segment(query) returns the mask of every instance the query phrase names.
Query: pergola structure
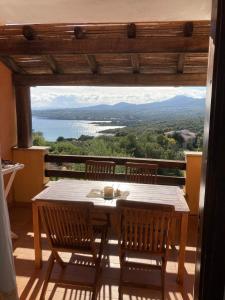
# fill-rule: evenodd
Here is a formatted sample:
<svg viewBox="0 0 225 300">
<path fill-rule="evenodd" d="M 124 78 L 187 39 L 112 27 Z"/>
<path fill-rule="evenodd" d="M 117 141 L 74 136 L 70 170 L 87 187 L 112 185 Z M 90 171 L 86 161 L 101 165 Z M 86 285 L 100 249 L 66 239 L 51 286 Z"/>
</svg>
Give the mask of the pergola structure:
<svg viewBox="0 0 225 300">
<path fill-rule="evenodd" d="M 210 21 L 171 21 L 169 22 L 129 23 L 99 24 L 51 24 L 29 25 L 8 25 L 0 27 L 0 59 L 13 73 L 13 77 L 16 93 L 17 113 L 18 147 L 30 147 L 32 143 L 32 132 L 30 100 L 30 86 L 57 85 L 128 86 L 201 86 L 206 84 L 209 33 Z"/>
<path fill-rule="evenodd" d="M 14 72 L 14 81 L 16 85 L 110 85 L 160 86 L 199 85 L 205 85 L 207 68 L 209 31 L 210 23 L 207 21 L 177 22 L 162 22 L 115 24 L 53 24 L 31 25 L 10 25 L 0 27 L 0 60 Z"/>
</svg>

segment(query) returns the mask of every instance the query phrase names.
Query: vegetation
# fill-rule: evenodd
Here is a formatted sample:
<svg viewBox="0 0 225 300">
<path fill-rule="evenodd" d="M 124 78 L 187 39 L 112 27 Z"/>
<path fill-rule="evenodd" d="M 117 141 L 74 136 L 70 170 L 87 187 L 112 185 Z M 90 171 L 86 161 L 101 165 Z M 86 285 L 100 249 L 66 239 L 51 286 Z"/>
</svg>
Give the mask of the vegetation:
<svg viewBox="0 0 225 300">
<path fill-rule="evenodd" d="M 142 123 L 141 125 L 129 126 L 125 128 L 110 130 L 111 135 L 107 135 L 109 132 L 97 137 L 86 136 L 82 136 L 78 139 L 65 139 L 59 136 L 56 142 L 50 142 L 45 140 L 41 132 L 33 132 L 33 141 L 34 145 L 50 146 L 50 152 L 54 154 L 85 155 L 128 157 L 149 158 L 173 160 L 184 160 L 184 150 L 201 150 L 202 146 L 203 124 L 202 118 L 193 118 L 195 119 L 178 120 L 174 123 L 173 121 L 160 121 L 152 123 Z M 169 137 L 164 133 L 173 130 L 179 130 L 185 128 L 196 133 L 196 139 L 189 142 L 184 145 L 182 137 L 176 133 L 173 137 Z M 173 175 L 179 175 L 178 171 L 174 170 Z M 168 174 L 168 170 L 164 170 L 162 173 Z"/>
</svg>

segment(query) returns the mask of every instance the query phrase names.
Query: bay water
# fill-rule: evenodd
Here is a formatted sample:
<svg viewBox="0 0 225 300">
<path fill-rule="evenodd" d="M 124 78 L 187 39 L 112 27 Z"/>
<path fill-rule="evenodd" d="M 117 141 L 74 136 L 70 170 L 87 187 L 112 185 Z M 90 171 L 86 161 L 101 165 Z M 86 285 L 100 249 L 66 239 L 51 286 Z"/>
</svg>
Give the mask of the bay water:
<svg viewBox="0 0 225 300">
<path fill-rule="evenodd" d="M 100 131 L 110 129 L 121 128 L 125 126 L 114 126 L 110 125 L 111 121 L 98 121 L 96 122 L 100 124 L 96 124 L 95 125 L 96 121 L 79 120 L 67 120 L 45 119 L 36 117 L 32 117 L 32 127 L 33 131 L 37 132 L 42 132 L 44 137 L 48 141 L 56 141 L 59 136 L 66 138 L 78 138 L 82 135 L 97 136 L 101 135 Z M 101 126 L 100 123 L 105 123 Z"/>
</svg>

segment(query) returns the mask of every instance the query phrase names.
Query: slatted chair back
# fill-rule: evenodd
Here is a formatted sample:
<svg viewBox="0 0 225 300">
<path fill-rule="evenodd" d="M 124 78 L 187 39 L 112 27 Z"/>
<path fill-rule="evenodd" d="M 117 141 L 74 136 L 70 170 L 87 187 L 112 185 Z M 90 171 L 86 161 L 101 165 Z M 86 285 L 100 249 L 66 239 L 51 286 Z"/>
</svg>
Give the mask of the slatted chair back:
<svg viewBox="0 0 225 300">
<path fill-rule="evenodd" d="M 137 163 L 128 162 L 125 164 L 125 168 L 126 180 L 128 182 L 143 183 L 148 184 L 155 184 L 157 181 L 157 174 L 158 166 L 157 164 Z"/>
<path fill-rule="evenodd" d="M 115 163 L 111 161 L 101 161 L 87 160 L 86 163 L 85 168 L 86 178 L 90 180 L 112 180 L 115 174 Z"/>
<path fill-rule="evenodd" d="M 168 205 L 156 204 L 152 204 L 141 202 L 122 200 L 118 200 L 117 204 L 120 214 L 120 246 L 126 251 L 132 251 L 147 252 L 150 254 L 156 254 L 164 257 L 167 253 L 169 245 L 169 240 L 170 226 L 171 220 L 174 210 L 174 206 Z"/>
<path fill-rule="evenodd" d="M 39 207 L 40 214 L 43 225 L 51 248 L 60 251 L 60 250 L 64 251 L 79 250 L 91 252 L 95 253 L 94 238 L 93 228 L 91 222 L 91 211 L 93 207 L 93 204 L 89 202 L 72 202 L 56 201 L 51 200 L 47 201 L 37 201 L 36 203 Z"/>
</svg>

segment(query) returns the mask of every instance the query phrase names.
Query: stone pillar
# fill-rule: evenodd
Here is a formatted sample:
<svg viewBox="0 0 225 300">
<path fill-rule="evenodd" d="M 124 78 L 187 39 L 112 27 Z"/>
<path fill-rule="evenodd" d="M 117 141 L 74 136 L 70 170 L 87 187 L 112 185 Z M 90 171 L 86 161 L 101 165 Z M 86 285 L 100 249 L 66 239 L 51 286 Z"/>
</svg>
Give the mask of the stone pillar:
<svg viewBox="0 0 225 300">
<path fill-rule="evenodd" d="M 190 214 L 194 215 L 198 215 L 199 205 L 199 198 L 200 186 L 201 172 L 202 156 L 202 152 L 185 152 L 186 158 L 186 181 L 185 188 L 186 198 L 188 205 L 190 209 Z"/>
<path fill-rule="evenodd" d="M 17 174 L 15 178 L 13 187 L 14 189 L 14 201 L 22 203 L 26 202 L 26 203 L 30 202 L 33 197 L 37 194 L 42 191 L 45 185 L 48 181 L 48 178 L 45 177 L 45 166 L 44 157 L 48 152 L 48 147 L 37 146 L 33 146 L 29 148 L 13 148 L 13 160 L 20 163 L 24 164 L 24 169 L 20 170 Z"/>
</svg>

